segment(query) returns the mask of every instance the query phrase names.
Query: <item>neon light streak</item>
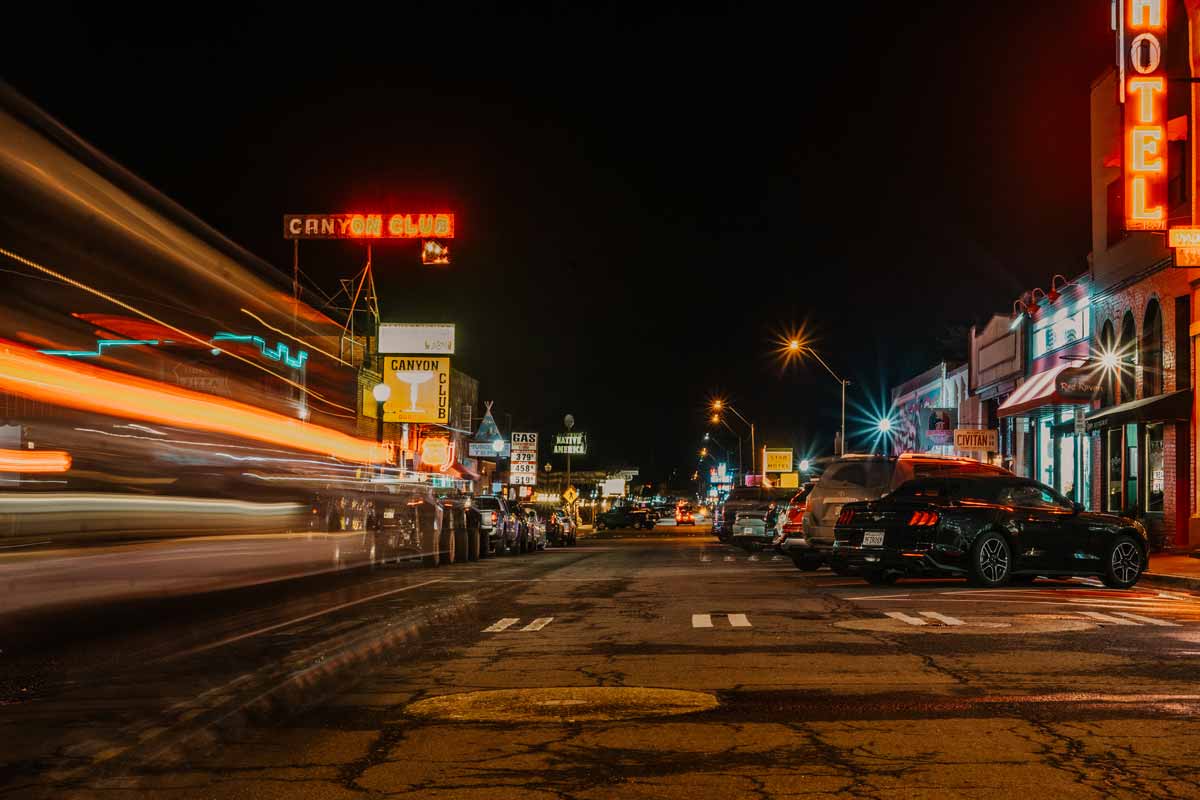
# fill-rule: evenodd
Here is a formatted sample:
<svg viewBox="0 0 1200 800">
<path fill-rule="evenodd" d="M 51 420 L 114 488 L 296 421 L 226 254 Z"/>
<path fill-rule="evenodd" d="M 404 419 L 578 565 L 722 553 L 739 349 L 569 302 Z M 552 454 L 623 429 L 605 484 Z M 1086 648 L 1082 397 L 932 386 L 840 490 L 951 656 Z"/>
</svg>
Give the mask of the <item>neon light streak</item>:
<svg viewBox="0 0 1200 800">
<path fill-rule="evenodd" d="M 296 356 L 291 356 L 288 345 L 281 342 L 277 344 L 275 348 L 269 348 L 262 337 L 250 335 L 241 335 L 222 332 L 215 335 L 211 341 L 230 341 L 255 344 L 265 358 L 275 361 L 281 361 L 288 366 L 294 369 L 302 369 L 308 357 L 308 353 L 302 349 Z"/>
<path fill-rule="evenodd" d="M 372 463 L 388 460 L 389 448 L 335 430 L 297 420 L 239 402 L 105 369 L 83 362 L 66 362 L 11 342 L 0 342 L 0 390 L 59 406 L 130 419 L 145 423 L 172 425 L 274 444 L 298 450 L 334 456 L 348 461 Z"/>
<path fill-rule="evenodd" d="M 94 358 L 102 356 L 105 348 L 114 347 L 149 345 L 154 346 L 161 344 L 158 340 L 98 340 L 94 351 L 50 350 L 39 350 L 41 354 L 79 358 Z"/>
<path fill-rule="evenodd" d="M 1128 93 L 1137 95 L 1138 101 L 1138 122 L 1145 124 L 1154 123 L 1159 116 L 1155 112 L 1156 93 L 1165 93 L 1166 88 L 1164 79 L 1160 77 L 1135 77 L 1128 80 Z"/>
<path fill-rule="evenodd" d="M 68 471 L 72 463 L 71 455 L 64 451 L 52 451 L 0 449 L 0 472 L 7 473 L 62 473 Z"/>
<path fill-rule="evenodd" d="M 1143 176 L 1134 176 L 1130 182 L 1131 191 L 1130 212 L 1130 219 L 1136 221 L 1160 221 L 1165 219 L 1165 211 L 1162 205 L 1146 209 L 1147 179 Z"/>
</svg>

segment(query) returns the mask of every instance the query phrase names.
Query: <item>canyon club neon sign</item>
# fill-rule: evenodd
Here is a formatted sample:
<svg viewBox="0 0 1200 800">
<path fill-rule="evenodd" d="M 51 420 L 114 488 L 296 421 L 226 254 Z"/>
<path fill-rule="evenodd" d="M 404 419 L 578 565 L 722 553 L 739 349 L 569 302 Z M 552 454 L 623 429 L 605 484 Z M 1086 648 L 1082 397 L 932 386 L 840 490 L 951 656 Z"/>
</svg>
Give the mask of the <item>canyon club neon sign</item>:
<svg viewBox="0 0 1200 800">
<path fill-rule="evenodd" d="M 452 239 L 455 235 L 455 215 L 451 213 L 375 213 L 341 214 L 304 214 L 284 216 L 284 239 Z"/>
<path fill-rule="evenodd" d="M 1118 0 L 1120 54 L 1121 100 L 1124 104 L 1124 167 L 1125 229 L 1132 231 L 1167 231 L 1167 86 L 1164 42 L 1166 31 L 1166 0 Z"/>
</svg>

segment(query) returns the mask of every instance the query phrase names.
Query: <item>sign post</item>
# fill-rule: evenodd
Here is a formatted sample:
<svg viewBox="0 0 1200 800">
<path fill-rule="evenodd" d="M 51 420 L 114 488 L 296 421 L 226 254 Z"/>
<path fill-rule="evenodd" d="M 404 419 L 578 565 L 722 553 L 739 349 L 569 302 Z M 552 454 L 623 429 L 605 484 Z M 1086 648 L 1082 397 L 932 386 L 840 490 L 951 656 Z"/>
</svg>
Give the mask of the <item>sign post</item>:
<svg viewBox="0 0 1200 800">
<path fill-rule="evenodd" d="M 538 434 L 531 432 L 513 432 L 511 435 L 510 484 L 517 486 L 536 486 L 538 475 Z"/>
</svg>

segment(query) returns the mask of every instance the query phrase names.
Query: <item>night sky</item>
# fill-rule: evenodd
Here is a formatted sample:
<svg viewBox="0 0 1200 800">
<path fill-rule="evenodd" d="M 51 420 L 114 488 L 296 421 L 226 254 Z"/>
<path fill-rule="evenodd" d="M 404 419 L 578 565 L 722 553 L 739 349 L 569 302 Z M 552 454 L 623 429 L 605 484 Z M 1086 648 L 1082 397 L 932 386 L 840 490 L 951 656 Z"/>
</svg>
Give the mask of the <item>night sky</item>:
<svg viewBox="0 0 1200 800">
<path fill-rule="evenodd" d="M 719 393 L 759 425 L 761 442 L 828 454 L 838 422 L 838 385 L 815 363 L 779 368 L 772 338 L 803 323 L 827 362 L 849 378 L 852 414 L 880 406 L 886 387 L 949 357 L 965 358 L 966 328 L 1010 307 L 1019 292 L 1085 271 L 1089 246 L 1088 85 L 1112 62 L 1107 1 L 1065 0 L 1044 7 L 1006 4 L 793 4 L 796 16 L 779 16 L 779 4 L 576 6 L 514 11 L 512 3 L 457 9 L 454 3 L 405 3 L 385 14 L 368 4 L 251 11 L 204 5 L 195 17 L 170 19 L 104 4 L 6 20 L 27 34 L 6 43 L 4 78 L 71 128 L 240 244 L 288 271 L 292 246 L 281 238 L 281 215 L 307 212 L 453 210 L 459 218 L 451 268 L 422 268 L 413 244 L 377 248 L 377 275 L 385 320 L 458 323 L 458 366 L 481 380 L 481 394 L 521 427 L 553 433 L 567 411 L 590 436 L 594 455 L 575 466 L 637 465 L 649 480 L 690 473 L 705 425 L 704 401 Z M 300 267 L 329 293 L 360 266 L 361 249 L 346 243 L 304 243 Z"/>
</svg>

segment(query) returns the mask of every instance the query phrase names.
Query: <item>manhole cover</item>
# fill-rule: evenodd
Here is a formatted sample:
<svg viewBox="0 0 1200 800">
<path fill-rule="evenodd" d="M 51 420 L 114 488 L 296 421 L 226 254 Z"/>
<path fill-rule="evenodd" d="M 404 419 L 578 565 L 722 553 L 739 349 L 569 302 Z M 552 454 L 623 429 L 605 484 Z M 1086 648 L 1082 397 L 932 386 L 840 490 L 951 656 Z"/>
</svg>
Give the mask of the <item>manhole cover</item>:
<svg viewBox="0 0 1200 800">
<path fill-rule="evenodd" d="M 719 705 L 716 696 L 706 693 L 680 690 L 637 687 L 555 687 L 547 688 L 479 691 L 439 696 L 416 702 L 407 708 L 408 715 L 418 718 L 483 722 L 536 721 L 605 721 L 657 716 L 673 716 L 709 710 Z"/>
</svg>

